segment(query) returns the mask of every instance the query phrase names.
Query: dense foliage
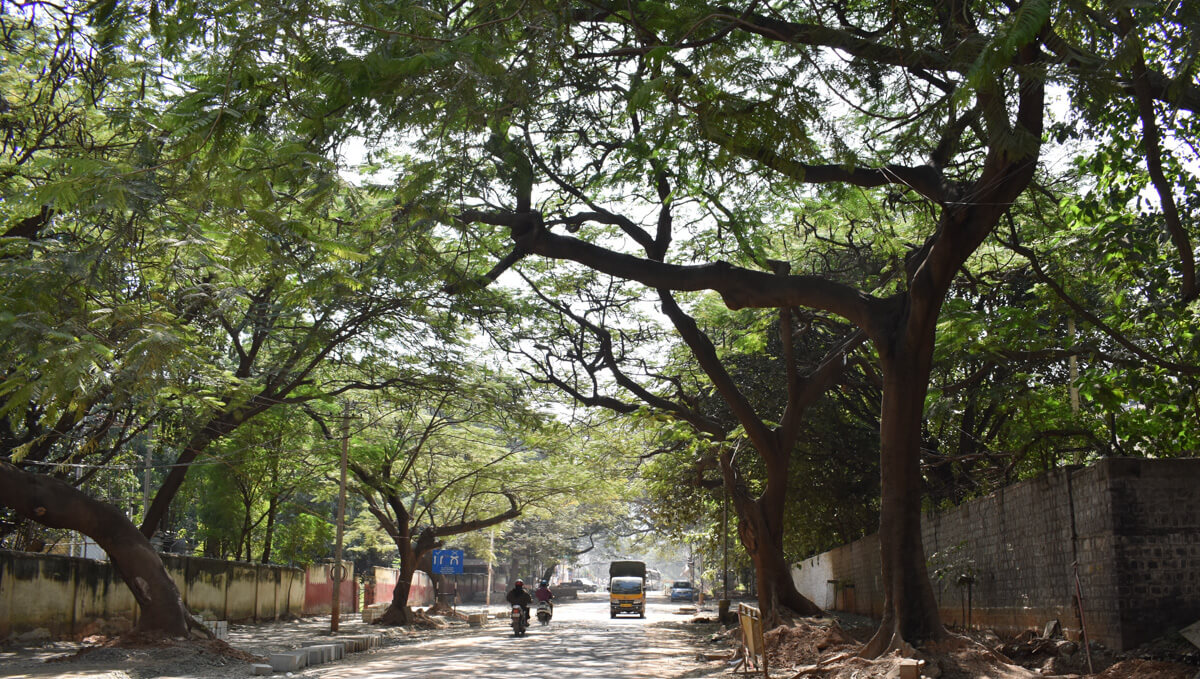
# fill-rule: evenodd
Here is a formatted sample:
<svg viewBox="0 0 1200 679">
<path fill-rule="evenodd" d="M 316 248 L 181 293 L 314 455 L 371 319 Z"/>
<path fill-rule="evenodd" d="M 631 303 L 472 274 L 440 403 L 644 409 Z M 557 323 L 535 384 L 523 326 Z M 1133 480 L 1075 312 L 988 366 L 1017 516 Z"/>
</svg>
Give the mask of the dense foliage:
<svg viewBox="0 0 1200 679">
<path fill-rule="evenodd" d="M 712 539 L 727 497 L 767 609 L 809 610 L 792 585 L 787 563 L 880 525 L 888 607 L 873 652 L 942 634 L 920 544 L 919 508 L 957 503 L 1033 473 L 1106 455 L 1194 456 L 1200 412 L 1196 261 L 1198 6 L 1064 0 L 752 2 L 736 7 L 700 2 L 227 2 L 2 3 L 0 11 L 0 481 L 53 480 L 44 492 L 76 486 L 120 506 L 143 533 L 222 558 L 306 560 L 320 554 L 340 439 L 351 440 L 361 549 L 409 566 L 435 542 L 529 512 L 509 551 L 546 564 L 579 552 L 600 531 L 628 531 L 631 501 L 661 530 Z M 605 440 L 590 449 L 556 434 L 562 399 L 626 416 L 640 451 Z M 31 527 L 41 497 L 9 499 L 0 532 L 6 545 L 34 547 L 47 538 Z M 573 522 L 545 514 L 552 497 L 578 502 Z M 606 484 L 645 472 L 644 498 Z M 339 433 L 347 400 L 360 406 L 361 429 Z M 493 349 L 512 360 L 512 374 L 481 357 Z M 374 517 L 396 552 L 362 521 Z"/>
</svg>

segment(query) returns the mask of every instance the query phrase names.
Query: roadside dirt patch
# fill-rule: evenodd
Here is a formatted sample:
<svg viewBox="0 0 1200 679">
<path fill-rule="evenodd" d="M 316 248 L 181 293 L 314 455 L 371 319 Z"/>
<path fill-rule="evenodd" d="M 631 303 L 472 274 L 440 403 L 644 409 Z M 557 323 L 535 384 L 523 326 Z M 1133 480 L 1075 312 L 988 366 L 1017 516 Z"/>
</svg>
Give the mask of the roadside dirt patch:
<svg viewBox="0 0 1200 679">
<path fill-rule="evenodd" d="M 48 663 L 87 661 L 103 657 L 107 659 L 124 655 L 139 655 L 147 657 L 163 656 L 169 658 L 174 658 L 176 662 L 185 657 L 204 665 L 224 665 L 231 661 L 239 661 L 249 663 L 266 663 L 266 658 L 233 647 L 224 641 L 212 639 L 200 640 L 179 640 L 156 638 L 132 637 L 116 637 L 102 641 L 96 645 L 83 648 L 74 653 L 49 659 Z M 206 661 L 204 656 L 213 656 Z"/>
<path fill-rule="evenodd" d="M 1040 679 L 1092 677 L 1096 679 L 1197 679 L 1200 668 L 1187 663 L 1142 659 L 1125 659 L 1115 663 L 1108 652 L 1097 652 L 1093 655 L 1107 656 L 1108 661 L 1096 668 L 1104 671 L 1089 675 L 1077 665 L 1083 661 L 1083 652 L 1075 652 L 1070 658 L 1061 655 L 1029 654 L 1018 663 L 996 649 L 1010 647 L 991 634 L 978 638 L 955 635 L 943 641 L 929 644 L 911 651 L 911 657 L 922 662 L 921 676 L 943 679 Z M 835 621 L 817 618 L 797 620 L 794 624 L 769 631 L 764 635 L 771 672 L 792 679 L 895 679 L 903 659 L 898 653 L 871 660 L 856 657 L 863 644 Z M 1048 650 L 1056 645 L 1046 644 Z"/>
<path fill-rule="evenodd" d="M 1192 679 L 1200 674 L 1200 668 L 1172 662 L 1132 659 L 1118 662 L 1096 676 L 1100 679 Z"/>
<path fill-rule="evenodd" d="M 906 659 L 897 654 L 891 654 L 875 659 L 865 659 L 855 656 L 863 645 L 843 631 L 836 621 L 824 619 L 801 619 L 791 625 L 771 630 L 764 635 L 770 667 L 785 676 L 800 679 L 808 677 L 823 679 L 885 679 L 897 676 L 899 665 Z M 923 677 L 935 676 L 944 679 L 976 679 L 983 676 L 992 679 L 1033 679 L 1042 675 L 1010 663 L 1002 656 L 970 639 L 955 637 L 942 642 L 928 645 L 913 654 L 913 658 L 924 662 Z"/>
<path fill-rule="evenodd" d="M 12 668 L 19 676 L 48 677 L 66 673 L 76 676 L 107 670 L 106 674 L 135 678 L 186 675 L 184 676 L 213 678 L 239 676 L 248 673 L 249 663 L 265 662 L 265 658 L 233 647 L 220 640 L 162 640 L 151 642 L 146 640 L 128 641 L 113 639 L 99 645 L 83 648 L 76 652 L 46 660 L 42 667 Z M 0 676 L 6 676 L 6 668 L 0 668 Z"/>
<path fill-rule="evenodd" d="M 856 651 L 860 644 L 845 634 L 836 621 L 830 621 L 818 623 L 806 621 L 796 625 L 779 627 L 764 633 L 764 639 L 768 654 L 769 665 L 778 667 L 811 664 L 818 662 L 824 656 L 852 648 Z"/>
</svg>

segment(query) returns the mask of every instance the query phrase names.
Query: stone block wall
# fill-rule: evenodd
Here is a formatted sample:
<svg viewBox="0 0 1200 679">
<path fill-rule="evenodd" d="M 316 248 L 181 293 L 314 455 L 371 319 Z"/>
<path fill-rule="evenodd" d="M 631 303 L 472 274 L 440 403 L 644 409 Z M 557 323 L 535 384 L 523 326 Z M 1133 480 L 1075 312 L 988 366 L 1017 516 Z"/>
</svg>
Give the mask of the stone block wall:
<svg viewBox="0 0 1200 679">
<path fill-rule="evenodd" d="M 1075 592 L 1082 592 L 1083 618 L 1090 638 L 1117 649 L 1129 648 L 1200 618 L 1200 459 L 1162 460 L 1107 458 L 1090 467 L 1061 469 L 1005 488 L 952 509 L 923 517 L 923 545 L 944 623 L 988 628 L 1010 632 L 1041 628 L 1047 620 L 1058 619 L 1069 632 L 1077 635 L 1082 627 Z M 878 617 L 882 610 L 877 536 L 873 535 L 794 565 L 793 576 L 802 593 L 827 608 Z"/>
<path fill-rule="evenodd" d="M 1114 460 L 1109 469 L 1109 485 L 1113 511 L 1113 534 L 1114 588 L 1112 602 L 1120 611 L 1121 635 L 1126 646 L 1135 646 L 1153 638 L 1147 631 L 1162 628 L 1182 628 L 1200 619 L 1200 477 L 1196 474 L 1200 460 L 1160 460 L 1153 464 L 1136 464 L 1139 460 Z"/>
</svg>

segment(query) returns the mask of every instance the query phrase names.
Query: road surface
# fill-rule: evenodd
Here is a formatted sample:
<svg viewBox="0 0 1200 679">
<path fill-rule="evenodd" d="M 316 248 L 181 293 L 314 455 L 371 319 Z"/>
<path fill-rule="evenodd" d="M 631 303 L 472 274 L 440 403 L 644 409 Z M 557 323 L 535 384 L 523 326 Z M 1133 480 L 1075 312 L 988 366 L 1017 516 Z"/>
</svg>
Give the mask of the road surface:
<svg viewBox="0 0 1200 679">
<path fill-rule="evenodd" d="M 558 602 L 552 623 L 544 628 L 536 621 L 523 638 L 515 638 L 506 620 L 490 620 L 489 625 L 468 635 L 455 635 L 418 644 L 393 647 L 367 654 L 348 656 L 346 661 L 308 669 L 300 676 L 327 679 L 373 678 L 384 679 L 471 677 L 521 677 L 567 679 L 605 679 L 619 677 L 638 679 L 677 679 L 685 677 L 703 677 L 722 672 L 725 664 L 698 659 L 699 654 L 719 652 L 727 647 L 707 644 L 707 637 L 715 631 L 713 625 L 690 625 L 691 615 L 679 615 L 680 603 L 671 604 L 662 594 L 650 596 L 646 619 L 622 616 L 610 620 L 606 593 L 601 592 Z"/>
</svg>

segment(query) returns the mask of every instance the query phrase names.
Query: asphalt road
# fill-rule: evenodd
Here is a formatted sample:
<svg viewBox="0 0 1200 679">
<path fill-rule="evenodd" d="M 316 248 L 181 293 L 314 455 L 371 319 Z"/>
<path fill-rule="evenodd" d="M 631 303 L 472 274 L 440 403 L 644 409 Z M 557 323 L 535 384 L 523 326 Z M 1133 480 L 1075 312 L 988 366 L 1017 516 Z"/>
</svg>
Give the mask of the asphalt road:
<svg viewBox="0 0 1200 679">
<path fill-rule="evenodd" d="M 507 620 L 491 620 L 487 626 L 468 635 L 460 635 L 348 657 L 346 661 L 306 670 L 302 677 L 394 679 L 424 677 L 519 677 L 577 679 L 625 677 L 641 679 L 674 679 L 705 676 L 722 671 L 724 665 L 698 659 L 698 654 L 716 650 L 704 640 L 713 629 L 689 624 L 692 615 L 678 615 L 682 604 L 670 602 L 660 594 L 650 596 L 646 619 L 623 616 L 610 620 L 606 593 L 601 592 L 558 602 L 551 624 L 543 627 L 536 621 L 523 638 L 514 637 Z"/>
</svg>

